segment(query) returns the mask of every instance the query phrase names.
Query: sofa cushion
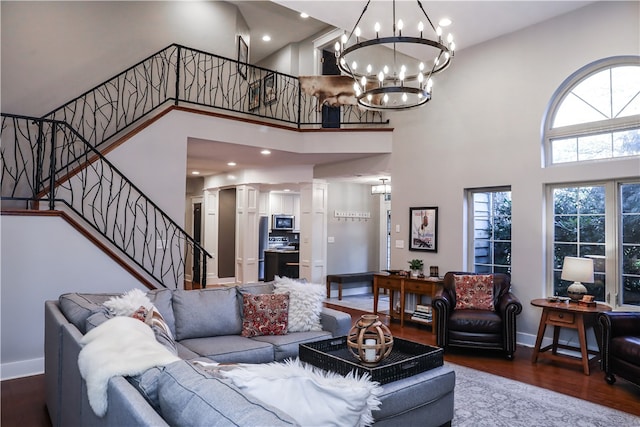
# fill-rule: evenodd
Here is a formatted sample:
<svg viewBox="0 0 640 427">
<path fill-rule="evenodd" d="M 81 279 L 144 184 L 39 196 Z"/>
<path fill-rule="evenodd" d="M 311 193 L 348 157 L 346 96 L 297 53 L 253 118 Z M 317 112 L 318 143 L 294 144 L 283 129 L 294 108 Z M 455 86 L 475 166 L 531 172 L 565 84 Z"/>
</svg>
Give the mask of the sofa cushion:
<svg viewBox="0 0 640 427">
<path fill-rule="evenodd" d="M 86 321 L 89 316 L 96 312 L 103 310 L 102 304 L 113 296 L 121 295 L 111 293 L 107 294 L 87 293 L 66 293 L 59 296 L 60 309 L 68 320 L 82 333 L 86 333 Z"/>
<path fill-rule="evenodd" d="M 158 381 L 161 374 L 165 367 L 152 367 L 141 374 L 132 376 L 125 377 L 138 391 L 156 411 L 159 411 L 158 388 Z"/>
<path fill-rule="evenodd" d="M 253 337 L 252 340 L 271 344 L 274 348 L 274 361 L 282 361 L 288 358 L 294 358 L 299 356 L 299 345 L 305 343 L 313 342 L 333 337 L 330 331 L 309 331 L 307 332 L 303 332 L 289 333 L 285 335 L 268 335 Z"/>
<path fill-rule="evenodd" d="M 493 286 L 493 276 L 489 274 L 487 275 L 454 275 L 454 279 L 456 296 L 456 310 L 467 309 L 487 310 L 494 311 Z"/>
<path fill-rule="evenodd" d="M 290 298 L 289 307 L 289 321 L 288 332 L 321 331 L 320 314 L 325 296 L 325 287 L 321 285 L 301 282 L 292 279 L 276 277 L 274 293 L 279 294 L 288 293 Z"/>
<path fill-rule="evenodd" d="M 237 292 L 234 286 L 229 288 L 219 288 L 196 290 L 174 290 L 173 295 L 173 307 L 175 319 L 176 339 L 179 341 L 192 338 L 212 337 L 224 335 L 240 335 L 242 328 L 242 319 L 240 313 L 240 308 L 236 296 Z"/>
<path fill-rule="evenodd" d="M 213 337 L 195 338 L 180 341 L 180 344 L 196 354 L 216 361 L 222 363 L 265 363 L 274 361 L 274 348 L 271 344 L 244 337 L 238 335 L 217 336 Z"/>
<path fill-rule="evenodd" d="M 237 289 L 240 293 L 240 299 L 244 293 L 257 294 L 268 294 L 273 293 L 275 282 L 271 281 L 272 282 L 262 282 L 243 284 L 238 286 Z"/>
<path fill-rule="evenodd" d="M 271 426 L 296 425 L 295 421 L 287 415 L 251 396 L 243 393 L 228 380 L 217 378 L 202 371 L 185 361 L 181 361 L 166 366 L 159 379 L 158 396 L 160 409 L 163 417 L 169 425 L 179 426 L 205 426 L 209 427 L 224 426 L 251 426 L 256 425 Z"/>
<path fill-rule="evenodd" d="M 243 294 L 243 323 L 241 336 L 246 337 L 251 337 L 265 335 L 283 335 L 287 333 L 289 304 L 289 294 L 283 294 L 279 295 L 273 294 Z"/>
</svg>

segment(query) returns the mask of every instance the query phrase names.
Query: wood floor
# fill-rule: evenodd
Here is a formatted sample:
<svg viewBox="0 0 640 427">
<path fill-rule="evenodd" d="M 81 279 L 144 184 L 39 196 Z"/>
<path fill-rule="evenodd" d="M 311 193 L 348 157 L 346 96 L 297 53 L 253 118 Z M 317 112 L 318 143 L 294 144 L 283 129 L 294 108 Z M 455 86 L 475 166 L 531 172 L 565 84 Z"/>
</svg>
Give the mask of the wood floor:
<svg viewBox="0 0 640 427">
<path fill-rule="evenodd" d="M 532 349 L 527 347 L 518 347 L 514 361 L 509 361 L 494 352 L 451 350 L 444 355 L 446 361 L 491 373 L 548 389 L 630 413 L 640 417 L 640 388 L 621 378 L 612 386 L 604 382 L 604 375 L 597 366 L 593 366 L 590 376 L 583 375 L 581 368 L 556 362 L 540 361 L 535 365 L 530 362 Z M 44 375 L 28 377 L 1 382 L 1 413 L 0 426 L 5 427 L 51 427 L 45 405 Z M 394 336 L 430 345 L 435 345 L 435 337 L 426 326 L 406 323 L 402 329 L 397 321 L 389 324 L 388 317 L 381 317 L 390 328 Z M 363 312 L 347 309 L 343 307 L 333 306 L 333 308 L 350 313 L 355 322 Z"/>
</svg>

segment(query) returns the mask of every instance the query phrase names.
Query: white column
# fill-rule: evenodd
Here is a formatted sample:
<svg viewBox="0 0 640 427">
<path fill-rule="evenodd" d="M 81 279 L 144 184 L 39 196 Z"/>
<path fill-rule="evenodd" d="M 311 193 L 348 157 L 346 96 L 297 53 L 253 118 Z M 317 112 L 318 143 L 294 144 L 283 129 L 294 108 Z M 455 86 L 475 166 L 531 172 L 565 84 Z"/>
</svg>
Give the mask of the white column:
<svg viewBox="0 0 640 427">
<path fill-rule="evenodd" d="M 326 273 L 327 243 L 327 182 L 315 180 L 301 185 L 300 194 L 300 277 L 306 279 L 312 283 L 325 283 Z"/>
<path fill-rule="evenodd" d="M 236 268 L 235 270 L 236 282 L 241 283 L 248 283 L 258 281 L 258 244 L 260 200 L 260 195 L 259 188 L 248 185 L 241 185 L 236 187 Z"/>
<path fill-rule="evenodd" d="M 207 259 L 207 277 L 203 279 L 205 284 L 213 284 L 218 283 L 218 269 L 217 248 L 219 235 L 218 231 L 219 223 L 219 188 L 205 190 L 205 196 L 202 210 L 204 218 L 203 221 L 202 240 L 203 246 L 212 257 Z"/>
</svg>

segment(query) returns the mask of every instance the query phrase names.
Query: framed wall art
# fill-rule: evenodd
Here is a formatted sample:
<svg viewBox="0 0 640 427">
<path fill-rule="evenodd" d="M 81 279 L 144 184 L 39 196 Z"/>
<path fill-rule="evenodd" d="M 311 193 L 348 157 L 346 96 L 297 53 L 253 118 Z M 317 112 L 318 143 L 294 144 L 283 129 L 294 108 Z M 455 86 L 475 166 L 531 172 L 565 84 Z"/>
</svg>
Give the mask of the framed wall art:
<svg viewBox="0 0 640 427">
<path fill-rule="evenodd" d="M 248 51 L 248 46 L 241 36 L 238 36 L 238 72 L 245 80 L 247 75 Z"/>
<path fill-rule="evenodd" d="M 263 82 L 264 99 L 263 100 L 264 105 L 268 105 L 271 104 L 277 100 L 277 84 L 276 77 L 274 73 L 269 73 L 264 77 Z"/>
<path fill-rule="evenodd" d="M 438 207 L 410 207 L 410 222 L 409 251 L 426 251 L 437 252 L 438 226 Z"/>
<path fill-rule="evenodd" d="M 248 98 L 249 102 L 248 109 L 253 110 L 257 109 L 260 105 L 261 89 L 261 82 L 262 81 L 258 80 L 253 82 L 249 84 Z"/>
</svg>

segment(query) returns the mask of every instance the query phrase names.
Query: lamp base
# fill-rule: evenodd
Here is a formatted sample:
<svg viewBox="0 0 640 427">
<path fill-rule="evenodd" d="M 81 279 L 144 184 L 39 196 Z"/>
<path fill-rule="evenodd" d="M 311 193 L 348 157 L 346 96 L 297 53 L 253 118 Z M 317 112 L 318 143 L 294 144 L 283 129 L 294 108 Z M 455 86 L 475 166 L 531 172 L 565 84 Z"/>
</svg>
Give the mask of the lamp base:
<svg viewBox="0 0 640 427">
<path fill-rule="evenodd" d="M 572 301 L 577 301 L 581 300 L 583 296 L 587 294 L 588 290 L 587 289 L 582 283 L 578 282 L 573 282 L 567 289 L 567 293 L 569 297 L 570 297 Z"/>
</svg>

